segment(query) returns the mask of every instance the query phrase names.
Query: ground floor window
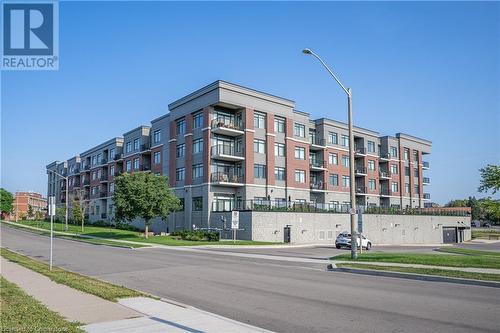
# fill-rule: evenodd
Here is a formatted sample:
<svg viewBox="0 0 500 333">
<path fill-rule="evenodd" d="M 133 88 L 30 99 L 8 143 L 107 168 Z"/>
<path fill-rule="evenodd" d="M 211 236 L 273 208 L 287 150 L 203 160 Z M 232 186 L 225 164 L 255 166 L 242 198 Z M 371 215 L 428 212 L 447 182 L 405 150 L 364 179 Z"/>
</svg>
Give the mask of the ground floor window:
<svg viewBox="0 0 500 333">
<path fill-rule="evenodd" d="M 212 210 L 215 211 L 231 211 L 234 209 L 235 205 L 235 200 L 234 195 L 230 194 L 219 194 L 214 197 L 214 199 L 212 205 Z"/>
</svg>

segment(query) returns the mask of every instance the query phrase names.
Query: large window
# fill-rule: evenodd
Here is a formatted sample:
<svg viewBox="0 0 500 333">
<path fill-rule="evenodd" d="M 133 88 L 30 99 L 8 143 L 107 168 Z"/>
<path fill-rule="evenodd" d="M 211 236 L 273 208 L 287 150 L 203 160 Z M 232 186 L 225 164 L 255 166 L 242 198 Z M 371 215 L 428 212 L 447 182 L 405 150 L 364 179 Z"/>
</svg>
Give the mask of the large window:
<svg viewBox="0 0 500 333">
<path fill-rule="evenodd" d="M 349 146 L 349 137 L 346 135 L 342 135 L 342 146 L 347 147 Z"/>
<path fill-rule="evenodd" d="M 413 150 L 413 158 L 414 162 L 418 162 L 419 160 L 419 152 L 417 150 Z"/>
<path fill-rule="evenodd" d="M 116 148 L 111 148 L 109 151 L 109 160 L 110 160 L 114 159 L 116 150 L 114 149 Z"/>
<path fill-rule="evenodd" d="M 296 145 L 294 152 L 295 150 L 295 159 L 298 159 L 305 160 L 305 148 L 303 147 L 297 147 Z"/>
<path fill-rule="evenodd" d="M 183 167 L 181 168 L 177 168 L 176 171 L 176 181 L 183 181 L 185 178 L 185 168 Z"/>
<path fill-rule="evenodd" d="M 343 155 L 342 158 L 342 163 L 343 167 L 349 167 L 349 156 L 345 155 Z"/>
<path fill-rule="evenodd" d="M 414 168 L 414 177 L 417 178 L 419 177 L 419 172 L 418 168 Z"/>
<path fill-rule="evenodd" d="M 330 185 L 334 186 L 338 186 L 339 185 L 339 181 L 338 176 L 337 174 L 330 174 L 329 177 L 329 181 Z"/>
<path fill-rule="evenodd" d="M 203 177 L 203 164 L 200 163 L 200 164 L 193 165 L 192 171 L 193 175 L 193 179 L 198 179 Z"/>
<path fill-rule="evenodd" d="M 266 152 L 266 143 L 264 140 L 254 139 L 254 152 L 257 153 L 265 154 Z"/>
<path fill-rule="evenodd" d="M 161 162 L 161 152 L 158 151 L 154 153 L 154 163 L 156 164 L 160 164 Z"/>
<path fill-rule="evenodd" d="M 285 145 L 281 143 L 275 143 L 274 151 L 275 156 L 285 156 Z"/>
<path fill-rule="evenodd" d="M 275 167 L 275 180 L 284 181 L 286 178 L 286 172 L 285 168 L 279 167 Z"/>
<path fill-rule="evenodd" d="M 329 164 L 333 165 L 337 165 L 338 163 L 338 157 L 336 153 L 329 153 Z"/>
<path fill-rule="evenodd" d="M 185 155 L 185 144 L 183 143 L 184 144 L 177 145 L 176 148 L 176 156 L 177 158 L 184 157 Z"/>
<path fill-rule="evenodd" d="M 193 117 L 193 129 L 199 128 L 203 126 L 203 113 L 200 112 L 200 113 L 195 114 Z"/>
<path fill-rule="evenodd" d="M 133 145 L 133 149 L 135 150 L 139 150 L 140 141 L 137 137 L 135 140 L 134 138 Z"/>
<path fill-rule="evenodd" d="M 256 178 L 265 179 L 266 177 L 266 165 L 256 164 L 254 166 L 254 177 Z"/>
<path fill-rule="evenodd" d="M 132 144 L 131 142 L 127 142 L 126 145 L 126 153 L 128 153 L 132 151 Z"/>
<path fill-rule="evenodd" d="M 375 179 L 369 179 L 368 186 L 369 184 L 369 189 L 373 191 L 374 190 L 376 190 L 376 183 Z"/>
<path fill-rule="evenodd" d="M 129 172 L 131 171 L 132 167 L 132 163 L 129 159 L 127 162 L 126 160 L 126 171 Z"/>
<path fill-rule="evenodd" d="M 405 161 L 409 161 L 409 153 L 410 153 L 408 148 L 405 148 L 404 151 L 404 159 Z"/>
<path fill-rule="evenodd" d="M 274 119 L 274 129 L 276 133 L 284 133 L 285 131 L 285 120 L 284 118 L 276 117 Z"/>
<path fill-rule="evenodd" d="M 192 202 L 192 210 L 195 211 L 202 211 L 203 209 L 203 197 L 193 197 Z"/>
<path fill-rule="evenodd" d="M 295 123 L 294 126 L 294 136 L 300 137 L 304 138 L 305 136 L 305 126 L 303 124 Z"/>
<path fill-rule="evenodd" d="M 376 150 L 375 146 L 375 142 L 371 141 L 368 141 L 367 144 L 367 148 L 368 152 L 370 152 L 374 153 Z"/>
<path fill-rule="evenodd" d="M 203 138 L 198 138 L 200 139 L 193 140 L 193 149 L 192 153 L 194 154 L 199 153 L 203 151 Z"/>
<path fill-rule="evenodd" d="M 393 146 L 391 146 L 390 149 L 390 153 L 391 157 L 395 158 L 399 157 L 398 156 L 397 148 Z"/>
<path fill-rule="evenodd" d="M 414 193 L 418 195 L 419 193 L 420 195 L 420 190 L 418 185 L 414 185 Z"/>
<path fill-rule="evenodd" d="M 153 143 L 160 143 L 161 139 L 161 130 L 156 130 L 155 132 L 154 130 L 153 137 Z"/>
<path fill-rule="evenodd" d="M 392 188 L 391 186 L 392 192 L 398 192 L 398 182 L 392 182 Z"/>
<path fill-rule="evenodd" d="M 337 133 L 333 132 L 329 132 L 328 135 L 328 143 L 333 144 L 338 144 L 338 137 Z"/>
<path fill-rule="evenodd" d="M 350 187 L 350 180 L 349 176 L 345 175 L 343 175 L 342 178 L 342 187 Z"/>
<path fill-rule="evenodd" d="M 391 164 L 391 173 L 394 174 L 398 174 L 398 166 L 395 164 Z"/>
<path fill-rule="evenodd" d="M 177 135 L 181 135 L 185 134 L 186 130 L 186 123 L 184 118 L 179 120 L 178 120 L 176 124 L 176 131 Z"/>
<path fill-rule="evenodd" d="M 301 183 L 305 183 L 305 178 L 306 180 L 305 174 L 306 176 L 305 170 L 295 170 L 295 181 Z"/>
<path fill-rule="evenodd" d="M 368 160 L 368 169 L 372 171 L 375 171 L 375 161 L 373 160 Z"/>
<path fill-rule="evenodd" d="M 409 183 L 405 183 L 405 193 L 409 193 L 410 191 L 410 184 Z"/>
<path fill-rule="evenodd" d="M 265 115 L 260 113 L 254 113 L 254 128 L 260 128 L 265 129 Z"/>
<path fill-rule="evenodd" d="M 139 158 L 134 158 L 133 163 L 134 170 L 139 170 L 140 165 L 139 160 Z"/>
</svg>

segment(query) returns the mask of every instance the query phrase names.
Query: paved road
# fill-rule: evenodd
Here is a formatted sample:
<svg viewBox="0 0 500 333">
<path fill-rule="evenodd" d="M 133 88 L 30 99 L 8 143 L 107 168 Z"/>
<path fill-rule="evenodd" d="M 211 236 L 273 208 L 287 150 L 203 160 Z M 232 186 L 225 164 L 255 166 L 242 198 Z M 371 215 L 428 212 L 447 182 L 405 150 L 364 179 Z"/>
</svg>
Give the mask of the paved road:
<svg viewBox="0 0 500 333">
<path fill-rule="evenodd" d="M 366 276 L 344 273 L 327 272 L 324 264 L 269 260 L 222 255 L 214 251 L 200 253 L 174 249 L 126 249 L 93 245 L 67 240 L 55 239 L 55 265 L 188 304 L 240 321 L 279 332 L 455 332 L 500 332 L 499 310 L 500 289 L 495 288 Z M 48 254 L 48 238 L 1 225 L 1 240 L 3 246 L 46 261 Z"/>
</svg>

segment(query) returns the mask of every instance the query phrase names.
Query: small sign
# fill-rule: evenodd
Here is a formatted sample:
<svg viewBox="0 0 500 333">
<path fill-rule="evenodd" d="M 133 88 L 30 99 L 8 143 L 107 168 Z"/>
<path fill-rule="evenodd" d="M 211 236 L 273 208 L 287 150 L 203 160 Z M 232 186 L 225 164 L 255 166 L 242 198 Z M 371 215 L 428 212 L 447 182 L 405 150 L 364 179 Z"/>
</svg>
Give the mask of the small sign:
<svg viewBox="0 0 500 333">
<path fill-rule="evenodd" d="M 358 212 L 357 211 L 356 208 L 350 208 L 349 210 L 349 214 L 354 215 Z"/>
<path fill-rule="evenodd" d="M 48 208 L 49 216 L 55 216 L 56 214 L 55 198 L 56 197 L 51 196 L 50 198 L 49 196 L 49 203 Z"/>
<path fill-rule="evenodd" d="M 358 212 L 358 233 L 363 233 L 363 226 L 362 213 L 360 209 Z"/>
<path fill-rule="evenodd" d="M 239 211 L 232 211 L 231 220 L 231 228 L 234 229 L 239 229 Z"/>
</svg>

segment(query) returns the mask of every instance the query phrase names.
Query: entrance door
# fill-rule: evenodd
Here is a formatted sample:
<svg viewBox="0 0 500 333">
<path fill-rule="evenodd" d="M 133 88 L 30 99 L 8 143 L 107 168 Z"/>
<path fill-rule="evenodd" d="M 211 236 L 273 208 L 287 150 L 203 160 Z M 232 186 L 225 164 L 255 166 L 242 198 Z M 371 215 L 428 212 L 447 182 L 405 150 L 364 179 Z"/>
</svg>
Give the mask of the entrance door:
<svg viewBox="0 0 500 333">
<path fill-rule="evenodd" d="M 291 227 L 289 226 L 285 226 L 284 229 L 284 243 L 290 243 L 291 239 Z"/>
<path fill-rule="evenodd" d="M 443 243 L 457 243 L 457 229 L 453 227 L 444 227 L 443 230 Z"/>
</svg>

